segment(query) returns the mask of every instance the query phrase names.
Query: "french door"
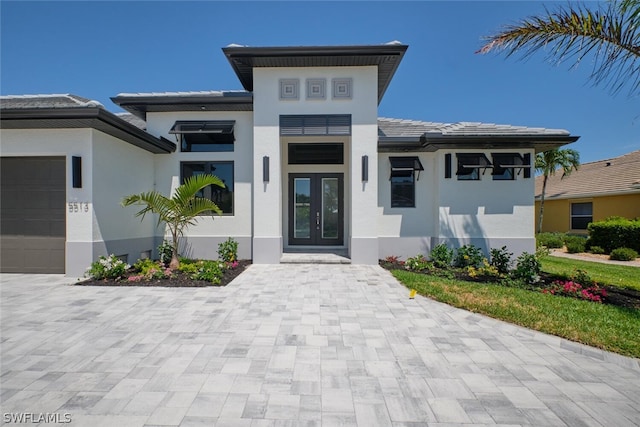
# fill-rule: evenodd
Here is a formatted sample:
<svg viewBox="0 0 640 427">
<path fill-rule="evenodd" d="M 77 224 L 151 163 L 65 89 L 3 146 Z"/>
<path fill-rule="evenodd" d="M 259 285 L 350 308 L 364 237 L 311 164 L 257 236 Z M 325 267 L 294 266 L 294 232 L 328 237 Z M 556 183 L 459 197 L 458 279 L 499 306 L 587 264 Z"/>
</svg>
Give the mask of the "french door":
<svg viewBox="0 0 640 427">
<path fill-rule="evenodd" d="M 289 245 L 342 245 L 344 229 L 343 212 L 344 205 L 343 196 L 343 174 L 325 174 L 321 173 L 303 174 L 289 174 Z"/>
</svg>

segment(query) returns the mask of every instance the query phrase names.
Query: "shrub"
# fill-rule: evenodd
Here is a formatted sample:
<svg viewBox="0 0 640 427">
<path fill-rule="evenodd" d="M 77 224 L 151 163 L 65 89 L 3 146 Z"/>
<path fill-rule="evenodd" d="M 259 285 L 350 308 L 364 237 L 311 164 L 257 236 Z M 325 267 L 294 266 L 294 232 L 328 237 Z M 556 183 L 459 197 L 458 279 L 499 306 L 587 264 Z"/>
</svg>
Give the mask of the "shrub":
<svg viewBox="0 0 640 427">
<path fill-rule="evenodd" d="M 611 217 L 604 220 L 590 223 L 588 227 L 590 242 L 590 246 L 600 246 L 608 253 L 617 248 L 630 248 L 640 253 L 640 219 L 632 220 L 619 217 Z"/>
<path fill-rule="evenodd" d="M 634 249 L 624 247 L 618 248 L 613 250 L 610 255 L 610 259 L 613 260 L 626 261 L 630 261 L 634 260 L 638 257 L 638 253 Z"/>
<path fill-rule="evenodd" d="M 140 280 L 144 279 L 148 280 L 152 280 L 157 279 L 157 280 L 164 279 L 171 277 L 171 270 L 165 267 L 165 265 L 161 262 L 155 262 L 150 259 L 141 259 L 134 264 L 134 268 L 139 274 L 135 276 Z M 134 279 L 129 279 L 132 281 L 137 281 Z"/>
<path fill-rule="evenodd" d="M 481 250 L 477 247 L 471 244 L 458 248 L 454 261 L 454 265 L 457 267 L 463 268 L 471 266 L 472 267 L 480 267 L 482 264 L 484 258 Z"/>
<path fill-rule="evenodd" d="M 578 283 L 583 284 L 581 285 L 591 286 L 596 284 L 594 280 L 591 277 L 585 270 L 577 269 L 576 269 L 571 277 L 571 280 Z"/>
<path fill-rule="evenodd" d="M 517 280 L 519 280 L 528 285 L 532 285 L 540 281 L 541 265 L 537 256 L 526 252 L 524 252 L 516 259 L 516 267 L 511 273 L 512 277 Z"/>
<path fill-rule="evenodd" d="M 581 253 L 585 252 L 586 238 L 581 236 L 576 236 L 567 235 L 565 238 L 565 244 L 569 253 Z"/>
<path fill-rule="evenodd" d="M 435 246 L 430 253 L 430 257 L 434 265 L 439 268 L 448 268 L 452 265 L 453 259 L 454 251 L 446 246 L 446 244 L 442 243 Z"/>
<path fill-rule="evenodd" d="M 498 268 L 493 265 L 491 265 L 487 259 L 483 257 L 482 262 L 480 267 L 471 266 L 467 266 L 466 270 L 469 276 L 473 278 L 480 276 L 491 277 L 499 277 L 500 275 Z"/>
<path fill-rule="evenodd" d="M 578 282 L 568 280 L 570 281 L 554 281 L 551 286 L 542 290 L 541 292 L 556 295 L 561 295 L 586 300 L 601 303 L 603 298 L 607 296 L 606 290 L 595 284 L 586 286 L 586 287 Z"/>
<path fill-rule="evenodd" d="M 180 271 L 190 276 L 194 280 L 200 280 L 207 281 L 214 284 L 220 284 L 225 266 L 225 264 L 219 261 L 205 260 L 198 260 L 200 261 L 187 262 L 181 261 L 179 268 Z"/>
<path fill-rule="evenodd" d="M 120 279 L 131 266 L 119 259 L 112 253 L 109 257 L 101 256 L 99 257 L 98 261 L 93 262 L 86 272 L 86 275 L 95 280 L 110 279 Z"/>
<path fill-rule="evenodd" d="M 405 265 L 405 269 L 413 271 L 420 271 L 424 270 L 429 269 L 430 263 L 422 254 L 416 255 L 418 256 L 408 258 L 404 265 Z"/>
<path fill-rule="evenodd" d="M 173 252 L 173 245 L 169 242 L 167 240 L 163 240 L 163 241 L 158 247 L 158 252 L 160 261 L 165 265 L 168 265 L 171 261 L 172 256 Z"/>
<path fill-rule="evenodd" d="M 218 245 L 218 258 L 223 261 L 228 263 L 232 263 L 237 261 L 238 257 L 237 253 L 238 249 L 238 242 L 233 239 L 234 238 L 228 237 L 227 241 L 223 242 Z"/>
<path fill-rule="evenodd" d="M 546 247 L 550 249 L 562 248 L 564 245 L 564 238 L 562 233 L 556 233 L 546 232 L 544 233 L 539 233 L 536 237 L 536 246 L 538 247 L 542 246 Z"/>
<path fill-rule="evenodd" d="M 590 252 L 594 254 L 604 254 L 607 252 L 600 246 L 590 246 Z"/>
<path fill-rule="evenodd" d="M 512 260 L 513 253 L 508 252 L 506 246 L 501 247 L 503 248 L 498 249 L 494 248 L 490 250 L 491 261 L 490 262 L 491 266 L 495 267 L 500 274 L 507 274 L 511 268 Z"/>
</svg>

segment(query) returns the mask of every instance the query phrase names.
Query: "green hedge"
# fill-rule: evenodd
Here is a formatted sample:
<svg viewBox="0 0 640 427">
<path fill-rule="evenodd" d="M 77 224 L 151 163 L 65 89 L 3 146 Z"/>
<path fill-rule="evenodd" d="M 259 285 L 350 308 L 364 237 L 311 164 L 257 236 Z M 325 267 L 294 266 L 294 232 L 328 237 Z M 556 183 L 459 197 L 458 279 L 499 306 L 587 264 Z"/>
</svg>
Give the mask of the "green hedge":
<svg viewBox="0 0 640 427">
<path fill-rule="evenodd" d="M 633 220 L 617 217 L 613 217 L 600 221 L 588 224 L 589 238 L 589 246 L 600 246 L 608 253 L 617 248 L 625 247 L 633 249 L 640 253 L 640 219 Z"/>
</svg>

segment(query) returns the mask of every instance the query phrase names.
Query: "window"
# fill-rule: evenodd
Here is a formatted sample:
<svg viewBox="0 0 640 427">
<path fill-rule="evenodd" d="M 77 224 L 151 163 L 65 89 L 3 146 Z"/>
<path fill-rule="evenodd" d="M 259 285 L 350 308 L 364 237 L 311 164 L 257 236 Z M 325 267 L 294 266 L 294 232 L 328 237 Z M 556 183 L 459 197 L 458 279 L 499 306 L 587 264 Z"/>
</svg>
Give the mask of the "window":
<svg viewBox="0 0 640 427">
<path fill-rule="evenodd" d="M 300 136 L 305 135 L 322 136 L 326 135 L 331 136 L 351 136 L 351 115 L 282 115 L 280 118 L 280 136 Z"/>
<path fill-rule="evenodd" d="M 424 169 L 418 157 L 390 157 L 391 171 L 390 177 L 391 189 L 391 207 L 415 207 L 415 182 L 419 177 L 419 172 Z"/>
<path fill-rule="evenodd" d="M 484 171 L 488 168 L 492 168 L 493 166 L 484 153 L 466 153 L 462 154 L 456 154 L 458 167 L 456 174 L 458 180 L 480 180 L 480 168 Z"/>
<path fill-rule="evenodd" d="M 593 219 L 592 213 L 593 211 L 592 202 L 583 202 L 579 203 L 571 203 L 571 230 L 586 230 L 588 225 Z"/>
<path fill-rule="evenodd" d="M 174 125 L 168 133 L 173 134 L 180 135 L 182 152 L 230 152 L 234 151 L 234 131 L 235 121 L 176 121 Z"/>
<path fill-rule="evenodd" d="M 516 175 L 520 174 L 520 170 L 523 170 L 523 178 L 529 178 L 531 169 L 530 160 L 530 154 L 526 154 L 523 156 L 518 153 L 492 153 L 493 167 L 492 176 L 493 180 L 514 180 Z"/>
<path fill-rule="evenodd" d="M 288 145 L 288 164 L 344 164 L 344 143 L 292 143 Z"/>
<path fill-rule="evenodd" d="M 210 186 L 200 191 L 198 196 L 210 199 L 222 210 L 223 214 L 232 215 L 234 203 L 234 166 L 233 162 L 183 162 L 181 165 L 181 182 L 192 176 L 200 174 L 211 174 L 221 179 L 226 186 L 223 188 L 216 186 Z"/>
</svg>

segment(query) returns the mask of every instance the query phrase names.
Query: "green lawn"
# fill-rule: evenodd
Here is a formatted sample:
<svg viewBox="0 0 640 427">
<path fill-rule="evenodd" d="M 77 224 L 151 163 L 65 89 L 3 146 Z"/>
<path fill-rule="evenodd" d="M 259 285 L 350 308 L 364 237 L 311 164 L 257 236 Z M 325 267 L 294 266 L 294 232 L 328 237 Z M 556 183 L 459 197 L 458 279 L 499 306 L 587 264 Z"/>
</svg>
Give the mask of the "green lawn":
<svg viewBox="0 0 640 427">
<path fill-rule="evenodd" d="M 632 289 L 640 291 L 640 268 L 635 267 L 600 263 L 563 258 L 552 256 L 547 256 L 542 258 L 541 262 L 543 271 L 548 273 L 562 275 L 569 277 L 573 274 L 576 269 L 580 269 L 586 271 L 590 276 L 594 280 L 600 284 L 612 285 L 618 287 Z"/>
<path fill-rule="evenodd" d="M 640 310 L 626 309 L 613 306 L 546 294 L 538 292 L 492 284 L 483 284 L 414 273 L 402 270 L 395 270 L 391 273 L 408 288 L 416 289 L 420 294 L 451 305 L 540 331 L 606 350 L 633 357 L 640 357 Z"/>
</svg>

